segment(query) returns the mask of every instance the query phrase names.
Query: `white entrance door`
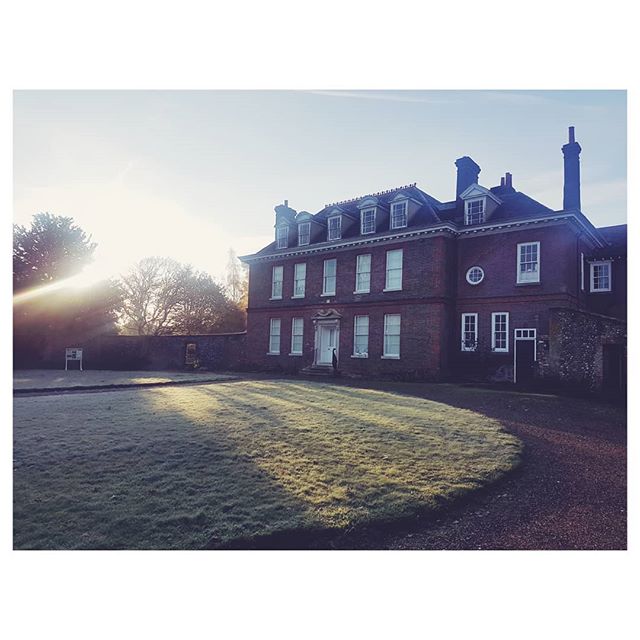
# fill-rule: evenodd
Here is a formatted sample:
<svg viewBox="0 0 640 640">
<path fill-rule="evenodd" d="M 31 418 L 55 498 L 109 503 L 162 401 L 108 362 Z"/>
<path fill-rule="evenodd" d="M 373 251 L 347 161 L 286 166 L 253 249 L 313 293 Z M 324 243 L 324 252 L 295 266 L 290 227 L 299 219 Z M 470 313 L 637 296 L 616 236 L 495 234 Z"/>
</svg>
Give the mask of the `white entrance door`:
<svg viewBox="0 0 640 640">
<path fill-rule="evenodd" d="M 320 325 L 318 329 L 317 364 L 330 365 L 332 363 L 333 348 L 337 349 L 337 327 L 329 327 Z"/>
</svg>

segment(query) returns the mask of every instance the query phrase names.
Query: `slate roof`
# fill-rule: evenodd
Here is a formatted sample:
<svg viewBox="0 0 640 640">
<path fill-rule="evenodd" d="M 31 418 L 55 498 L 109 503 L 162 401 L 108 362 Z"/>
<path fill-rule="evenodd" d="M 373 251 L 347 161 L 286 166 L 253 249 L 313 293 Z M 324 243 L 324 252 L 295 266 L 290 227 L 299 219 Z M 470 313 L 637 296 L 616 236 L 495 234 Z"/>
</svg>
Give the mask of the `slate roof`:
<svg viewBox="0 0 640 640">
<path fill-rule="evenodd" d="M 328 204 L 315 214 L 311 214 L 311 219 L 325 226 L 331 212 L 337 208 L 343 213 L 359 220 L 358 204 L 367 197 L 377 197 L 378 206 L 388 211 L 393 200 L 398 194 L 403 194 L 421 203 L 408 230 L 426 228 L 444 223 L 451 223 L 460 228 L 469 228 L 464 226 L 464 210 L 462 201 L 457 200 L 446 202 L 441 202 L 419 188 L 413 184 L 382 192 L 367 194 L 349 200 Z M 553 214 L 557 212 L 510 186 L 501 185 L 490 188 L 491 193 L 503 201 L 491 215 L 489 223 L 530 219 Z M 359 224 L 343 225 L 342 241 L 361 236 Z M 293 248 L 278 250 L 274 241 L 253 255 L 261 255 L 284 252 Z M 309 245 L 316 247 L 332 245 L 339 241 L 325 241 Z M 380 237 L 391 233 L 388 229 L 366 237 Z M 615 237 L 618 232 L 612 231 L 610 237 Z M 624 231 L 626 252 L 626 225 Z M 603 229 L 616 229 L 616 226 Z M 587 218 L 584 220 L 591 226 Z"/>
<path fill-rule="evenodd" d="M 604 257 L 627 256 L 627 224 L 623 225 L 618 225 L 598 228 L 597 230 L 608 244 L 608 246 L 599 250 L 594 253 L 594 257 Z"/>
<path fill-rule="evenodd" d="M 322 210 L 315 214 L 314 219 L 318 221 L 325 221 L 329 214 L 336 208 L 359 219 L 359 214 L 360 210 L 357 205 L 363 200 L 368 197 L 375 197 L 378 201 L 378 205 L 389 211 L 393 199 L 400 194 L 405 195 L 423 204 L 416 214 L 416 224 L 436 224 L 440 222 L 436 209 L 441 203 L 437 199 L 418 188 L 415 184 L 395 188 L 387 191 L 363 195 L 353 199 L 326 205 Z"/>
</svg>

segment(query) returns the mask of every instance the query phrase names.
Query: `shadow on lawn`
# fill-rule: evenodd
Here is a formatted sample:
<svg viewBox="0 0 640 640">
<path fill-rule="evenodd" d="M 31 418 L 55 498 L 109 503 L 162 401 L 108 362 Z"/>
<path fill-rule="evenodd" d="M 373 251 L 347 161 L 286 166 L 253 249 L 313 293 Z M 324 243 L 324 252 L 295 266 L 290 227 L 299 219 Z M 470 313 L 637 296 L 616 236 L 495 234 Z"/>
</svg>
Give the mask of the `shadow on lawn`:
<svg viewBox="0 0 640 640">
<path fill-rule="evenodd" d="M 290 508 L 287 520 L 273 520 L 272 514 L 255 513 L 255 521 L 262 524 L 260 535 L 240 534 L 222 536 L 224 548 L 319 548 L 337 536 L 344 537 L 345 532 L 339 521 L 344 517 L 349 531 L 364 529 L 372 526 L 395 529 L 436 510 L 485 483 L 494 481 L 499 472 L 494 469 L 487 477 L 478 448 L 478 462 L 468 456 L 470 443 L 448 451 L 440 470 L 435 464 L 424 479 L 429 491 L 406 498 L 408 482 L 416 470 L 400 466 L 415 463 L 412 455 L 420 444 L 424 447 L 424 431 L 422 441 L 403 422 L 403 411 L 428 415 L 427 406 L 443 411 L 451 408 L 434 401 L 418 406 L 409 398 L 397 395 L 395 404 L 381 400 L 372 413 L 355 411 L 349 408 L 353 395 L 338 409 L 327 409 L 324 402 L 337 388 L 287 384 L 277 390 L 277 381 L 240 389 L 233 385 L 219 385 L 192 390 L 190 399 L 166 396 L 172 409 L 201 429 L 214 430 L 212 404 L 221 417 L 254 415 L 254 424 L 243 425 L 243 433 L 225 431 L 223 439 L 240 450 L 256 469 L 265 470 L 271 480 L 266 485 L 260 480 L 261 503 L 286 501 Z M 324 422 L 321 429 L 314 422 L 292 417 L 300 407 L 301 393 L 309 403 L 308 394 L 317 388 Z M 443 432 L 437 437 L 475 438 L 465 431 L 465 424 L 438 426 L 431 417 L 430 430 Z M 244 499 L 254 490 L 255 478 L 240 478 L 226 488 L 230 495 Z M 387 464 L 378 465 L 391 444 L 397 459 L 391 462 L 400 467 L 397 478 L 389 478 Z M 384 405 L 385 411 L 399 409 L 396 421 L 378 420 L 377 410 Z M 220 536 L 208 541 L 207 548 L 220 547 Z M 450 469 L 455 460 L 468 475 L 458 475 L 461 469 Z M 345 508 L 343 498 L 356 484 Z M 483 442 L 489 451 L 497 446 L 495 442 Z M 458 412 L 472 422 L 472 413 Z M 385 432 L 371 438 L 372 429 Z M 439 460 L 439 452 L 433 450 L 433 460 Z M 395 491 L 406 494 L 400 501 Z M 278 491 L 270 494 L 275 481 Z M 485 441 L 481 431 L 478 443 Z M 267 454 L 260 454 L 263 445 Z M 261 504 L 253 506 L 260 512 Z"/>
</svg>

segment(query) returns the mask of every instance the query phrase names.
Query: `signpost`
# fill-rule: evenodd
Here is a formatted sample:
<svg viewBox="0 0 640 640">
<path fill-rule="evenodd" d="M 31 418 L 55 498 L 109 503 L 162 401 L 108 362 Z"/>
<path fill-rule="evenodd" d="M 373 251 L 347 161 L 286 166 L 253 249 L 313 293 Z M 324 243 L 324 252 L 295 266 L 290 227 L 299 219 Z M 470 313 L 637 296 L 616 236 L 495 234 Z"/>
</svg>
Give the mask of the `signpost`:
<svg viewBox="0 0 640 640">
<path fill-rule="evenodd" d="M 82 348 L 65 348 L 65 371 L 69 370 L 68 369 L 68 361 L 79 361 L 80 372 L 83 370 L 82 364 L 83 350 Z"/>
</svg>

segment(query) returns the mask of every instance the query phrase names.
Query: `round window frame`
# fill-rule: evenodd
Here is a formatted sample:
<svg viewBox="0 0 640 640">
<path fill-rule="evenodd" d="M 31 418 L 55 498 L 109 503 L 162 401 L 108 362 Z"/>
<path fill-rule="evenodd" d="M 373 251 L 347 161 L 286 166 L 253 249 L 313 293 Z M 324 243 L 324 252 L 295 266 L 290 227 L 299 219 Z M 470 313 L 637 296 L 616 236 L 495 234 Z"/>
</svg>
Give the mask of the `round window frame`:
<svg viewBox="0 0 640 640">
<path fill-rule="evenodd" d="M 476 286 L 482 283 L 485 277 L 485 273 L 483 269 L 479 266 L 476 265 L 469 268 L 466 273 L 466 281 L 472 286 Z M 480 279 L 475 282 L 470 280 L 470 273 L 477 268 L 480 271 L 481 275 Z"/>
</svg>

